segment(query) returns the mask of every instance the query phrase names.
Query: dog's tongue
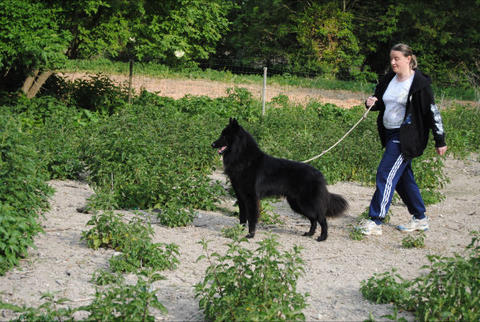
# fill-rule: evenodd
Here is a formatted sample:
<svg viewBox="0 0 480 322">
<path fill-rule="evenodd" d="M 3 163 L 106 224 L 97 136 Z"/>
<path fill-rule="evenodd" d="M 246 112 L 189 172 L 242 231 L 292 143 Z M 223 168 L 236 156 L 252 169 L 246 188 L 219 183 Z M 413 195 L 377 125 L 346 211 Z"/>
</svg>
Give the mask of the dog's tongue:
<svg viewBox="0 0 480 322">
<path fill-rule="evenodd" d="M 218 154 L 221 154 L 226 150 L 227 146 L 225 146 L 221 147 L 218 151 Z"/>
</svg>

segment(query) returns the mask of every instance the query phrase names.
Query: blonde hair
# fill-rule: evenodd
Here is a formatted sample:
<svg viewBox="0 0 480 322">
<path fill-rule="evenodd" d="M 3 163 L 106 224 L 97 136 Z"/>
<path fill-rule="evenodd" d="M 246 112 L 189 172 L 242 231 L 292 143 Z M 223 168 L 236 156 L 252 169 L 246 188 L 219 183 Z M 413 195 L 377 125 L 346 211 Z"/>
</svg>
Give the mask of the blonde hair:
<svg viewBox="0 0 480 322">
<path fill-rule="evenodd" d="M 414 55 L 412 50 L 411 47 L 405 44 L 401 43 L 394 45 L 391 49 L 391 51 L 398 51 L 402 53 L 405 57 L 411 56 L 410 67 L 410 68 L 414 70 L 418 67 L 417 60 L 416 56 Z"/>
</svg>

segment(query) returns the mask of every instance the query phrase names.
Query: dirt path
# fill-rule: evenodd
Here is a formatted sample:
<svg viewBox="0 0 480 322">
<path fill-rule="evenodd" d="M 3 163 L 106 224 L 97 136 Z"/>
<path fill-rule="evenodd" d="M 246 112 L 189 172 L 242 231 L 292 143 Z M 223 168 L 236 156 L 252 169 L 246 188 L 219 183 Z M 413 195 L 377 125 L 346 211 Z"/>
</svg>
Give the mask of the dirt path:
<svg viewBox="0 0 480 322">
<path fill-rule="evenodd" d="M 239 84 L 197 79 L 165 79 L 142 76 L 134 76 L 132 82 L 132 87 L 138 92 L 142 89 L 176 99 L 182 98 L 186 95 L 199 96 L 204 95 L 214 98 L 227 96 L 227 89 L 235 87 L 246 88 L 255 98 L 260 100 L 262 96 L 262 84 Z M 363 103 L 366 97 L 365 93 L 339 90 L 326 90 L 311 88 L 303 88 L 291 86 L 282 86 L 274 84 L 267 84 L 266 101 L 270 102 L 273 98 L 282 94 L 288 96 L 291 101 L 301 104 L 305 104 L 312 100 L 324 103 L 331 103 L 344 108 L 349 108 Z M 60 74 L 70 80 L 81 79 L 85 79 L 90 76 L 84 72 Z M 128 79 L 127 75 L 115 74 L 109 76 L 116 84 L 128 84 Z"/>
<path fill-rule="evenodd" d="M 227 96 L 227 89 L 238 87 L 247 89 L 255 99 L 262 100 L 263 84 L 240 84 L 199 79 L 164 79 L 138 75 L 133 77 L 132 86 L 137 93 L 143 89 L 160 95 L 177 99 L 182 98 L 187 95 L 196 96 L 206 96 L 214 98 Z M 369 94 L 344 90 L 328 90 L 316 88 L 305 88 L 294 86 L 281 86 L 277 84 L 267 84 L 266 97 L 267 102 L 280 95 L 286 95 L 291 102 L 304 105 L 312 101 L 319 102 L 323 104 L 328 103 L 344 108 L 350 108 L 354 106 L 363 105 L 365 100 Z M 479 106 L 479 102 L 443 99 L 437 96 L 437 104 L 442 108 L 448 107 L 455 103 L 464 105 Z M 60 75 L 70 80 L 83 79 L 88 79 L 91 75 L 85 72 L 77 72 L 73 73 L 61 73 Z M 128 88 L 128 76 L 120 74 L 113 74 L 108 76 L 117 84 L 125 84 Z"/>
<path fill-rule="evenodd" d="M 471 240 L 469 232 L 480 229 L 480 163 L 476 161 L 460 161 L 448 159 L 446 163 L 446 172 L 451 181 L 444 189 L 446 200 L 438 204 L 427 207 L 431 225 L 423 249 L 405 249 L 400 246 L 405 235 L 395 230 L 393 226 L 410 220 L 404 206 L 395 205 L 392 210 L 394 214 L 390 224 L 385 227 L 383 236 L 368 237 L 361 242 L 349 239 L 349 227 L 368 204 L 374 189 L 354 183 L 340 183 L 330 186 L 330 190 L 344 195 L 350 203 L 350 209 L 345 217 L 329 220 L 330 232 L 328 240 L 322 243 L 300 235 L 309 228 L 306 220 L 292 213 L 284 201 L 276 203 L 276 210 L 286 224 L 267 227 L 260 227 L 256 237 L 249 242 L 249 247 L 257 247 L 256 243 L 266 237 L 266 231 L 276 233 L 285 250 L 291 250 L 293 245 L 303 246 L 302 257 L 305 261 L 305 275 L 299 281 L 299 291 L 310 293 L 306 315 L 307 320 L 339 321 L 366 320 L 371 312 L 377 318 L 390 313 L 391 305 L 375 305 L 363 299 L 359 291 L 360 281 L 370 278 L 373 273 L 387 271 L 395 267 L 402 276 L 412 278 L 420 274 L 420 267 L 428 262 L 426 254 L 450 255 L 454 252 L 462 252 Z M 107 250 L 90 250 L 80 238 L 91 215 L 76 212 L 77 208 L 85 205 L 87 199 L 93 192 L 85 183 L 73 181 L 51 181 L 50 185 L 57 190 L 51 201 L 51 210 L 45 215 L 44 226 L 46 233 L 35 237 L 36 249 L 30 250 L 28 258 L 22 261 L 21 265 L 0 278 L 0 299 L 5 302 L 37 307 L 41 302 L 40 297 L 43 292 L 54 292 L 73 301 L 70 306 L 84 305 L 94 297 L 94 286 L 90 281 L 92 273 L 99 268 L 107 268 L 109 259 L 114 252 Z M 174 243 L 180 246 L 180 264 L 176 270 L 163 272 L 167 279 L 156 283 L 159 299 L 168 308 L 168 315 L 158 315 L 156 320 L 181 321 L 203 320 L 203 316 L 194 297 L 193 285 L 203 279 L 207 265 L 205 261 L 195 262 L 203 250 L 198 243 L 202 238 L 210 240 L 210 250 L 224 253 L 228 240 L 222 236 L 221 229 L 236 224 L 237 220 L 220 212 L 209 212 L 199 211 L 193 225 L 187 227 L 171 229 L 154 224 L 156 242 Z M 11 313 L 0 310 L 0 321 L 12 318 Z M 232 207 L 233 200 L 225 200 L 226 207 Z M 412 320 L 412 314 L 402 313 L 407 319 Z"/>
</svg>

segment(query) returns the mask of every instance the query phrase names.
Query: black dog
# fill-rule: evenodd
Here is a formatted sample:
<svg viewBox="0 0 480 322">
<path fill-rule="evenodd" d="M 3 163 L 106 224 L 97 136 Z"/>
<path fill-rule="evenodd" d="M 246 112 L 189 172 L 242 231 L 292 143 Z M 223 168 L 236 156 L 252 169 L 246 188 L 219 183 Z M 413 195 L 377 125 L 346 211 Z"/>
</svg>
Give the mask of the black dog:
<svg viewBox="0 0 480 322">
<path fill-rule="evenodd" d="M 321 233 L 317 240 L 322 241 L 327 238 L 328 230 L 326 216 L 337 216 L 343 213 L 348 207 L 348 203 L 342 196 L 328 192 L 325 179 L 320 171 L 307 164 L 273 157 L 262 152 L 251 135 L 239 125 L 236 119 L 230 119 L 229 123 L 223 130 L 218 140 L 212 143 L 212 147 L 219 149 L 218 153 L 223 155 L 224 170 L 230 179 L 238 201 L 240 213 L 240 223 L 245 225 L 248 220 L 249 233 L 247 237 L 254 237 L 259 214 L 259 202 L 262 198 L 272 196 L 285 196 L 292 209 L 308 218 L 311 224 L 310 229 L 304 236 L 311 236 L 315 233 L 318 221 L 321 227 Z"/>
</svg>

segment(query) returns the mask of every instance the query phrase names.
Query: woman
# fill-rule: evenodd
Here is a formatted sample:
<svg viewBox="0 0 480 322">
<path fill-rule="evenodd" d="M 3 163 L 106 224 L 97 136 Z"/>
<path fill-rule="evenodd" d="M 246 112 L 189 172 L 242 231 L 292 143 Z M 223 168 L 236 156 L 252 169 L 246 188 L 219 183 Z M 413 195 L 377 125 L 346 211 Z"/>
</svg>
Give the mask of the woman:
<svg viewBox="0 0 480 322">
<path fill-rule="evenodd" d="M 382 145 L 385 149 L 382 159 L 377 170 L 376 181 L 376 190 L 371 201 L 369 211 L 369 219 L 362 222 L 358 228 L 364 235 L 382 235 L 382 223 L 388 211 L 395 189 L 406 205 L 412 217 L 408 224 L 396 227 L 402 231 L 428 230 L 428 219 L 425 215 L 425 206 L 411 168 L 412 159 L 421 155 L 426 147 L 430 129 L 433 134 L 436 150 L 439 155 L 444 155 L 447 149 L 441 116 L 434 100 L 430 78 L 417 69 L 417 63 L 416 58 L 409 46 L 404 44 L 397 44 L 390 50 L 390 58 L 391 70 L 377 86 L 374 95 L 367 98 L 366 107 L 379 111 L 377 122 L 378 130 Z"/>
</svg>

